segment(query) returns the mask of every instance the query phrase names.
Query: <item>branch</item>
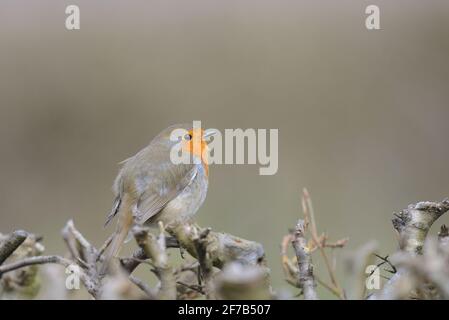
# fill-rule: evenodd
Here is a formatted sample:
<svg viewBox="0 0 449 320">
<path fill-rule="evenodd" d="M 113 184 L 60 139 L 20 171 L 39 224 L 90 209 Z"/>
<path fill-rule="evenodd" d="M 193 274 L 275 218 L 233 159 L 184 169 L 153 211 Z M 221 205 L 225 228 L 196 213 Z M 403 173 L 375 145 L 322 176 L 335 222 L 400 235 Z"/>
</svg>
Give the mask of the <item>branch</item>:
<svg viewBox="0 0 449 320">
<path fill-rule="evenodd" d="M 165 237 L 163 233 L 163 228 L 161 225 L 161 231 L 160 236 L 156 237 L 147 231 L 149 230 L 136 225 L 133 229 L 134 236 L 139 246 L 152 261 L 156 270 L 156 273 L 160 281 L 160 289 L 158 293 L 158 299 L 169 299 L 173 300 L 176 299 L 176 283 L 174 277 L 172 268 L 169 266 L 168 261 L 165 244 Z"/>
<path fill-rule="evenodd" d="M 407 209 L 402 210 L 399 214 L 395 214 L 392 220 L 394 228 L 398 231 L 400 238 L 400 248 L 407 252 L 415 254 L 421 254 L 427 234 L 434 222 L 442 215 L 449 210 L 449 199 L 446 199 L 441 202 L 431 202 L 427 201 L 409 205 Z"/>
<path fill-rule="evenodd" d="M 131 275 L 129 276 L 129 280 L 139 288 L 147 295 L 150 300 L 155 300 L 157 297 L 157 293 L 151 288 L 141 280 Z"/>
<path fill-rule="evenodd" d="M 6 265 L 0 266 L 0 276 L 5 273 L 25 267 L 33 265 L 43 264 L 50 263 L 54 263 L 62 265 L 66 267 L 72 264 L 71 261 L 68 260 L 59 256 L 36 256 L 13 262 Z"/>
<path fill-rule="evenodd" d="M 33 298 L 38 294 L 41 284 L 37 266 L 30 266 L 6 274 L 2 276 L 0 275 L 1 280 L 0 281 L 0 292 L 3 291 L 3 298 L 8 299 L 20 299 L 24 298 L 29 299 Z M 41 255 L 45 248 L 39 241 L 41 237 L 37 237 L 33 234 L 27 233 L 27 237 L 11 254 L 7 259 L 4 264 L 9 263 L 7 264 L 29 257 Z M 0 242 L 4 242 L 6 239 L 10 239 L 11 235 L 0 235 Z M 14 234 L 22 233 L 20 232 L 14 232 Z"/>
<path fill-rule="evenodd" d="M 210 228 L 206 228 L 200 232 L 195 226 L 193 232 L 193 236 L 192 238 L 198 259 L 202 276 L 204 280 L 205 284 L 205 289 L 206 297 L 209 299 L 213 298 L 212 278 L 213 274 L 213 267 L 212 262 L 209 258 L 208 247 L 209 245 L 207 237 L 211 230 Z"/>
<path fill-rule="evenodd" d="M 449 210 L 449 199 L 445 199 L 440 202 L 433 202 L 427 201 L 409 205 L 406 209 L 402 210 L 399 214 L 394 214 L 392 221 L 394 229 L 399 233 L 399 246 L 402 251 L 413 256 L 421 255 L 428 232 L 435 221 L 442 215 Z M 399 289 L 405 287 L 404 282 L 411 277 L 410 272 L 407 268 L 400 268 L 384 286 L 380 293 L 370 296 L 370 299 L 394 299 L 399 297 L 399 292 L 405 291 Z"/>
<path fill-rule="evenodd" d="M 304 214 L 304 219 L 307 224 L 310 220 L 311 226 L 310 233 L 314 244 L 318 249 L 325 263 L 329 276 L 332 286 L 333 291 L 337 292 L 340 299 L 345 299 L 344 293 L 337 279 L 334 268 L 332 266 L 329 258 L 325 250 L 325 245 L 318 235 L 314 212 L 313 205 L 310 195 L 307 189 L 305 187 L 303 190 L 302 203 L 302 207 Z M 346 244 L 346 240 L 342 240 L 343 246 Z"/>
<path fill-rule="evenodd" d="M 208 243 L 207 252 L 212 265 L 220 269 L 226 264 L 233 261 L 241 262 L 241 264 L 265 266 L 265 256 L 263 248 L 261 244 L 231 235 L 224 233 L 210 231 L 206 238 Z M 193 229 L 197 229 L 200 234 L 204 231 L 202 228 L 195 224 L 184 223 L 186 224 L 178 224 L 166 229 L 167 231 L 177 239 L 181 247 L 187 250 L 194 258 L 198 259 L 198 256 L 194 241 L 195 237 Z"/>
<path fill-rule="evenodd" d="M 28 235 L 28 233 L 22 230 L 17 230 L 10 234 L 7 239 L 0 243 L 0 265 L 2 265 L 5 260 L 24 242 Z"/>
<path fill-rule="evenodd" d="M 305 231 L 305 227 L 304 220 L 299 219 L 297 224 L 292 242 L 296 255 L 297 259 L 299 274 L 298 282 L 304 294 L 304 298 L 307 300 L 317 300 L 318 298 L 316 292 L 316 285 L 313 274 L 313 268 L 312 261 L 309 248 L 307 246 L 307 241 L 304 235 Z"/>
<path fill-rule="evenodd" d="M 143 261 L 150 258 L 150 257 L 146 255 L 145 251 L 141 248 L 140 248 L 135 251 L 134 252 L 131 257 L 122 258 L 120 259 L 120 263 L 123 269 L 129 274 L 131 274 L 140 264 Z"/>
<path fill-rule="evenodd" d="M 69 220 L 66 224 L 62 231 L 63 238 L 65 240 L 74 260 L 80 259 L 88 265 L 92 270 L 96 270 L 96 265 L 98 254 L 97 249 L 93 246 L 90 243 L 74 226 L 73 220 Z"/>
<path fill-rule="evenodd" d="M 99 252 L 75 227 L 73 220 L 69 220 L 66 224 L 62 231 L 62 235 L 66 243 L 74 261 L 78 265 L 83 269 L 81 280 L 89 293 L 95 298 L 96 298 L 101 296 L 101 280 L 97 268 L 97 262 L 99 259 Z"/>
<path fill-rule="evenodd" d="M 144 260 L 149 258 L 145 253 L 143 249 L 139 248 L 138 249 L 134 251 L 131 257 L 121 258 L 120 261 L 122 267 L 127 273 L 131 274 L 140 264 Z M 168 236 L 170 237 L 165 237 L 166 247 L 167 248 L 178 248 L 180 247 L 178 241 L 173 237 Z"/>
<path fill-rule="evenodd" d="M 449 248 L 442 243 L 433 238 L 428 238 L 425 243 L 423 255 L 416 255 L 406 252 L 399 252 L 393 255 L 392 259 L 396 265 L 400 266 L 400 269 L 407 270 L 409 276 L 415 278 L 415 283 L 418 284 L 417 289 L 417 293 L 425 298 L 435 296 L 433 289 L 435 288 L 439 294 L 439 298 L 449 299 Z"/>
<path fill-rule="evenodd" d="M 225 266 L 222 271 L 217 277 L 214 282 L 215 282 L 216 293 L 218 298 L 228 300 L 255 300 L 270 299 L 271 295 L 269 283 L 265 268 L 255 265 L 243 265 L 237 262 L 232 262 Z"/>
</svg>

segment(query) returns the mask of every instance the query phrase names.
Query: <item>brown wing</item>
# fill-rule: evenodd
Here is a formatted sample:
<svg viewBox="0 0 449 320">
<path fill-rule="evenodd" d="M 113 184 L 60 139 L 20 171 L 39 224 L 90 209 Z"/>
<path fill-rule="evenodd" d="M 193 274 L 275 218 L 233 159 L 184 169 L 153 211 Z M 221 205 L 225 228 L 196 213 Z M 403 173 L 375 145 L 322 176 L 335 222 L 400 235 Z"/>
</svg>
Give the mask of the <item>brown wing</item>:
<svg viewBox="0 0 449 320">
<path fill-rule="evenodd" d="M 145 148 L 132 157 L 122 162 L 123 166 L 118 175 L 114 184 L 114 191 L 116 195 L 112 211 L 108 216 L 106 224 L 112 220 L 119 210 L 121 205 L 124 194 L 130 195 L 135 202 L 134 215 L 137 223 L 143 223 L 159 212 L 170 201 L 182 192 L 191 182 L 197 173 L 197 169 L 195 164 L 174 164 L 170 159 L 170 152 L 174 142 L 170 142 L 169 136 L 173 129 L 178 128 L 187 128 L 189 125 L 175 125 L 166 129 L 160 134 Z"/>
<path fill-rule="evenodd" d="M 195 177 L 197 173 L 196 167 L 192 166 L 188 171 L 184 172 L 185 168 L 171 168 L 171 173 L 165 174 L 165 177 L 154 177 L 154 183 L 150 184 L 148 188 L 140 195 L 137 205 L 136 223 L 142 224 L 162 210 L 168 202 L 177 197 L 191 182 Z"/>
</svg>

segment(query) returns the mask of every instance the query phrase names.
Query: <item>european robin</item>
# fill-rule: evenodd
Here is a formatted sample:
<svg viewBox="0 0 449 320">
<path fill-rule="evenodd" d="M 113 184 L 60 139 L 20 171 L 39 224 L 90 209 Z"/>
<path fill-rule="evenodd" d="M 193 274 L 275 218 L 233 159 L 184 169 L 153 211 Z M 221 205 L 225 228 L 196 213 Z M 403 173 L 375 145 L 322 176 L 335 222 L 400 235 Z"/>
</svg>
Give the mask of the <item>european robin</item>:
<svg viewBox="0 0 449 320">
<path fill-rule="evenodd" d="M 208 187 L 207 138 L 218 132 L 213 129 L 205 130 L 198 128 L 193 128 L 191 124 L 181 124 L 168 127 L 153 139 L 150 144 L 133 156 L 122 162 L 122 166 L 115 180 L 113 187 L 115 198 L 112 211 L 108 216 L 105 225 L 118 215 L 118 221 L 116 231 L 103 263 L 100 273 L 104 274 L 110 262 L 111 258 L 117 255 L 133 224 L 143 224 L 149 226 L 153 226 L 161 222 L 166 225 L 187 220 L 193 216 L 204 202 Z M 193 161 L 175 164 L 171 157 L 171 151 L 175 146 L 188 153 Z M 184 129 L 185 134 L 177 140 L 171 138 L 172 132 L 178 129 Z"/>
</svg>

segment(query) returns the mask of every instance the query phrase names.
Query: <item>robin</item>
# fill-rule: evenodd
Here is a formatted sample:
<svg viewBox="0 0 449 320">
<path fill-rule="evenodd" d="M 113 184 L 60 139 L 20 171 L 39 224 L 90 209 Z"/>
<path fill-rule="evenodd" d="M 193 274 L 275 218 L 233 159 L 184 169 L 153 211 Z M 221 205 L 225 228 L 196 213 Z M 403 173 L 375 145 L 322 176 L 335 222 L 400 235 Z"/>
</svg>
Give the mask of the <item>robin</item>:
<svg viewBox="0 0 449 320">
<path fill-rule="evenodd" d="M 135 155 L 122 162 L 122 166 L 115 180 L 113 187 L 115 198 L 112 211 L 107 217 L 105 227 L 115 216 L 119 216 L 116 231 L 101 267 L 100 274 L 105 274 L 112 257 L 117 255 L 131 228 L 135 224 L 143 224 L 147 226 L 154 226 L 161 222 L 166 226 L 177 222 L 186 221 L 192 217 L 204 202 L 208 187 L 207 138 L 218 132 L 214 129 L 204 130 L 200 128 L 193 128 L 191 124 L 181 124 L 168 127 L 152 140 L 149 145 L 144 148 Z M 193 160 L 185 163 L 175 163 L 171 157 L 172 151 L 176 147 L 186 153 Z M 175 130 L 184 134 L 179 139 L 173 139 L 173 134 Z"/>
</svg>

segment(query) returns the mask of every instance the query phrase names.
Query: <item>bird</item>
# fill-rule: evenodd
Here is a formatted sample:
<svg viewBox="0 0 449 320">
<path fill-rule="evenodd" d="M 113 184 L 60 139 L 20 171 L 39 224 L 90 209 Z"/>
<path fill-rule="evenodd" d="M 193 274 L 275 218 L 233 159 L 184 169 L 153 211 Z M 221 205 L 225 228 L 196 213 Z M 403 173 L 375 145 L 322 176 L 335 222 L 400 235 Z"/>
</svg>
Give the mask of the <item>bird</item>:
<svg viewBox="0 0 449 320">
<path fill-rule="evenodd" d="M 121 162 L 122 166 L 113 184 L 113 191 L 115 195 L 112 209 L 106 218 L 105 227 L 117 216 L 117 226 L 100 268 L 100 275 L 105 275 L 112 258 L 117 255 L 133 225 L 142 225 L 150 227 L 154 227 L 161 223 L 165 226 L 189 220 L 194 216 L 205 200 L 208 188 L 209 168 L 207 157 L 207 140 L 219 131 L 212 129 L 205 130 L 194 126 L 190 123 L 169 126 L 157 135 L 148 145 L 133 156 Z M 172 151 L 174 147 L 186 153 L 192 161 L 178 163 L 172 159 Z M 183 135 L 174 140 L 172 133 L 180 129 Z"/>
</svg>

